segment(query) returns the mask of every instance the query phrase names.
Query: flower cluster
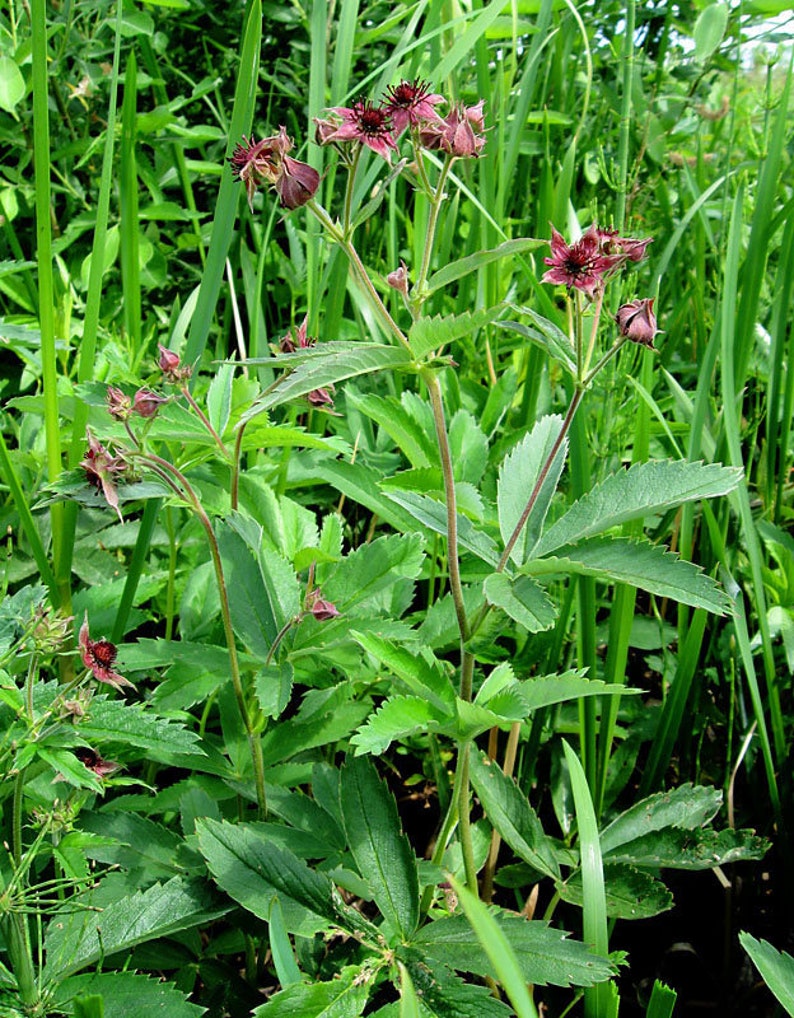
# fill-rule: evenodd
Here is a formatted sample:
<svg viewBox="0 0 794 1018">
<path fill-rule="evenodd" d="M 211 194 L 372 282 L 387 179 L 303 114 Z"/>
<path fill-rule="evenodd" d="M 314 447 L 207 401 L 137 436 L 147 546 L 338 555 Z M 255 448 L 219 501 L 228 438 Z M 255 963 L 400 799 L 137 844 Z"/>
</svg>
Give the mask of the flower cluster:
<svg viewBox="0 0 794 1018">
<path fill-rule="evenodd" d="M 317 142 L 322 145 L 352 143 L 363 144 L 389 161 L 392 152 L 397 150 L 396 140 L 407 130 L 411 130 L 422 147 L 459 158 L 477 157 L 485 144 L 482 100 L 470 108 L 458 103 L 452 105 L 445 118 L 435 108 L 446 101 L 443 96 L 430 92 L 427 82 L 416 79 L 390 86 L 380 102 L 359 99 L 349 107 L 333 107 L 328 111 L 334 116 L 315 120 Z"/>
<path fill-rule="evenodd" d="M 607 281 L 627 262 L 640 262 L 653 238 L 636 238 L 620 237 L 617 231 L 598 227 L 594 224 L 577 240 L 569 245 L 552 225 L 551 256 L 544 259 L 549 268 L 542 278 L 542 282 L 566 286 L 569 293 L 577 289 L 592 301 L 601 293 Z M 634 300 L 620 307 L 615 317 L 622 336 L 654 350 L 653 339 L 659 331 L 653 311 L 654 300 L 646 298 Z"/>
<path fill-rule="evenodd" d="M 272 186 L 279 197 L 281 206 L 288 209 L 298 208 L 311 199 L 316 192 L 320 181 L 319 174 L 313 167 L 289 156 L 293 144 L 282 125 L 278 134 L 264 138 L 257 142 L 253 137 L 249 140 L 244 135 L 242 142 L 236 146 L 230 160 L 233 175 L 245 184 L 249 205 L 253 211 L 253 197 L 260 186 Z"/>
</svg>

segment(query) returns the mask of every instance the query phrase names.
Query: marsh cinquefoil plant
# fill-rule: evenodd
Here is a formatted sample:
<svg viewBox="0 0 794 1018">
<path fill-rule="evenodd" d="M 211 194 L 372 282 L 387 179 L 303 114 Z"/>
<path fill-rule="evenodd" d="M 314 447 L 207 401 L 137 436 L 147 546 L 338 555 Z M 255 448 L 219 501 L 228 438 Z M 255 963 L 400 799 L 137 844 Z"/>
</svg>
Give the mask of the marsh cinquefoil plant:
<svg viewBox="0 0 794 1018">
<path fill-rule="evenodd" d="M 337 152 L 342 185 L 336 214 L 319 203 L 320 174 L 294 157 L 287 131 L 240 143 L 229 160 L 254 209 L 258 187 L 272 188 L 283 210 L 306 209 L 347 260 L 376 339 L 335 340 L 323 335 L 321 307 L 282 340 L 273 356 L 220 365 L 202 402 L 194 394 L 190 367 L 167 344 L 159 348 L 160 383 L 82 387 L 92 415 L 81 467 L 55 488 L 96 509 L 100 496 L 119 514 L 145 500 L 164 505 L 172 563 L 178 542 L 192 558 L 180 611 L 181 640 L 172 640 L 173 597 L 167 597 L 168 638 L 120 646 L 90 636 L 102 627 L 88 610 L 77 644 L 87 675 L 131 700 L 95 693 L 64 712 L 63 689 L 41 676 L 34 652 L 23 682 L 2 698 L 11 731 L 5 762 L 13 783 L 14 844 L 5 863 L 6 997 L 25 1014 L 66 1013 L 123 997 L 181 1018 L 199 1012 L 187 997 L 197 977 L 210 981 L 215 957 L 191 931 L 221 923 L 245 978 L 234 977 L 235 1004 L 256 1016 L 385 1013 L 421 1014 L 534 1015 L 544 985 L 583 988 L 586 1014 L 601 1017 L 616 1005 L 616 959 L 609 958 L 608 919 L 648 917 L 671 905 L 658 871 L 666 867 L 702 868 L 761 855 L 765 845 L 749 833 L 710 828 L 722 798 L 716 790 L 686 785 L 608 816 L 601 808 L 606 771 L 595 755 L 596 736 L 609 748 L 614 735 L 611 703 L 639 691 L 531 653 L 539 634 L 564 628 L 565 588 L 579 577 L 632 586 L 719 614 L 728 602 L 714 580 L 643 536 L 623 537 L 621 527 L 733 489 L 739 474 L 716 464 L 653 460 L 608 476 L 568 506 L 560 490 L 576 413 L 594 381 L 628 342 L 651 349 L 658 330 L 651 297 L 632 299 L 605 314 L 610 288 L 644 257 L 649 241 L 593 226 L 569 243 L 554 229 L 543 284 L 560 288 L 560 322 L 505 301 L 457 314 L 433 314 L 442 290 L 502 251 L 437 265 L 440 230 L 459 162 L 478 158 L 490 142 L 484 104 L 448 103 L 419 79 L 392 86 L 383 98 L 333 108 L 316 123 L 318 143 Z M 542 347 L 559 366 L 568 400 L 565 414 L 547 414 L 511 442 L 489 474 L 489 434 L 455 395 L 453 345 L 497 324 Z M 352 546 L 340 512 L 316 513 L 289 496 L 257 458 L 259 448 L 305 444 L 333 453 L 335 444 L 271 416 L 280 406 L 321 413 L 332 405 L 337 414 L 354 411 L 391 440 L 410 465 L 385 480 L 350 456 L 335 463 L 338 485 L 389 524 Z M 443 815 L 420 862 L 401 827 L 397 805 L 372 762 L 395 746 L 428 751 Z M 403 258 L 383 280 L 367 267 L 355 242 L 401 175 L 425 201 L 416 265 Z M 545 718 L 575 809 L 548 831 L 512 771 L 520 748 L 536 754 L 535 722 Z M 185 948 L 176 988 L 124 970 L 119 955 L 158 937 Z M 143 778 L 153 783 L 160 765 L 177 772 L 170 785 L 127 791 L 94 746 L 146 750 L 153 762 Z M 517 909 L 494 906 L 501 840 L 510 848 Z M 558 739 L 548 708 L 581 708 L 577 742 Z M 136 674 L 163 669 L 163 680 L 139 703 L 117 661 Z M 551 925 L 562 902 L 582 908 L 581 941 Z M 52 864 L 58 874 L 55 900 L 45 899 L 35 874 Z M 53 914 L 42 930 L 43 966 L 27 915 Z M 260 1004 L 255 993 L 268 967 L 281 986 Z M 372 158 L 383 161 L 383 178 L 359 198 Z M 109 786 L 117 793 L 104 809 L 82 809 Z M 528 919 L 537 889 L 544 893 L 544 919 Z M 541 242 L 521 237 L 512 252 L 538 250 Z M 121 870 L 96 874 L 83 856 Z M 9 659 L 29 640 L 26 631 L 9 644 Z M 432 592 L 417 608 L 416 581 Z M 253 372 L 271 373 L 271 384 L 256 386 Z M 513 665 L 503 645 L 522 648 Z M 164 821 L 180 817 L 182 837 Z"/>
</svg>

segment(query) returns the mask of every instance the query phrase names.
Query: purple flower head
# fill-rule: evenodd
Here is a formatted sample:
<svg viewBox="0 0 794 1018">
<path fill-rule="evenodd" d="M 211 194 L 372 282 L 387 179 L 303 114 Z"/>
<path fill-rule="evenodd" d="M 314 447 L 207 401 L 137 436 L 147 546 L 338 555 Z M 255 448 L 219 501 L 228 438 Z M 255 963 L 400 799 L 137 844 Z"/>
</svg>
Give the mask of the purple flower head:
<svg viewBox="0 0 794 1018">
<path fill-rule="evenodd" d="M 655 349 L 653 339 L 660 331 L 657 327 L 657 322 L 653 310 L 654 298 L 633 300 L 621 306 L 616 313 L 615 319 L 623 336 L 650 349 Z"/>
<path fill-rule="evenodd" d="M 165 380 L 173 384 L 180 384 L 191 377 L 192 369 L 190 366 L 181 366 L 180 356 L 174 351 L 168 349 L 161 344 L 158 344 L 159 355 L 158 362 L 158 366 L 163 373 Z"/>
<path fill-rule="evenodd" d="M 394 86 L 389 86 L 384 97 L 384 105 L 391 117 L 394 136 L 399 137 L 407 127 L 417 127 L 423 121 L 436 121 L 440 119 L 434 107 L 445 100 L 441 95 L 430 93 L 428 83 L 420 79 L 414 79 L 413 83 L 405 80 Z"/>
<path fill-rule="evenodd" d="M 478 157 L 485 143 L 483 107 L 485 100 L 480 100 L 476 105 L 467 107 L 459 103 L 454 106 L 445 118 L 434 121 L 427 121 L 420 127 L 420 144 L 428 150 L 442 151 L 459 158 Z"/>
<path fill-rule="evenodd" d="M 135 688 L 134 684 L 118 673 L 114 667 L 117 655 L 117 649 L 113 643 L 103 639 L 95 641 L 90 638 L 89 631 L 88 617 L 87 612 L 79 633 L 79 649 L 84 666 L 89 669 L 97 680 L 120 690 L 124 686 Z"/>
<path fill-rule="evenodd" d="M 550 243 L 552 256 L 543 260 L 551 267 L 542 278 L 542 282 L 565 285 L 570 290 L 577 289 L 583 292 L 592 300 L 599 289 L 603 286 L 606 276 L 625 260 L 625 256 L 621 254 L 608 254 L 603 252 L 600 231 L 593 225 L 574 244 L 568 245 L 560 233 L 552 226 L 552 235 Z"/>
<path fill-rule="evenodd" d="M 392 124 L 389 110 L 384 105 L 377 105 L 367 100 L 358 100 L 350 108 L 334 107 L 330 109 L 340 118 L 340 123 L 332 130 L 327 129 L 331 121 L 317 121 L 318 135 L 322 134 L 322 144 L 356 141 L 366 146 L 390 162 L 391 152 L 397 150 L 391 131 Z"/>
<path fill-rule="evenodd" d="M 96 751 L 87 747 L 75 749 L 74 754 L 83 764 L 86 768 L 94 773 L 99 777 L 104 779 L 119 769 L 120 765 L 116 762 L 103 759 Z"/>
</svg>

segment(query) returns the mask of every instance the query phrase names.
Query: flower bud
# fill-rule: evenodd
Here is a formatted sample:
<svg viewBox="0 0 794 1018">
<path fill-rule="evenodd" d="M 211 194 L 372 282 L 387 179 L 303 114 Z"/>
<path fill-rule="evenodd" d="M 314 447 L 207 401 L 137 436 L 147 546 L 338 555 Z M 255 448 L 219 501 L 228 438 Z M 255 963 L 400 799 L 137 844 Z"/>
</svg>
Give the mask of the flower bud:
<svg viewBox="0 0 794 1018">
<path fill-rule="evenodd" d="M 107 410 L 114 419 L 122 421 L 128 419 L 132 410 L 132 404 L 130 398 L 120 389 L 114 386 L 109 386 L 106 394 Z"/>
<path fill-rule="evenodd" d="M 291 210 L 306 204 L 314 195 L 319 187 L 320 175 L 312 166 L 288 156 L 283 156 L 280 172 L 274 185 L 282 207 Z"/>
<path fill-rule="evenodd" d="M 401 260 L 400 267 L 394 270 L 387 275 L 386 280 L 389 286 L 401 293 L 406 298 L 408 294 L 408 276 L 407 267 L 404 261 Z"/>
<path fill-rule="evenodd" d="M 145 388 L 141 388 L 135 394 L 133 402 L 133 411 L 140 416 L 146 418 L 151 418 L 155 416 L 158 411 L 160 406 L 168 402 L 168 398 Z"/>
<path fill-rule="evenodd" d="M 645 346 L 651 349 L 655 349 L 653 343 L 654 336 L 660 331 L 657 327 L 657 323 L 653 310 L 654 298 L 633 300 L 623 305 L 618 309 L 615 318 L 622 335 L 632 341 Z"/>
</svg>

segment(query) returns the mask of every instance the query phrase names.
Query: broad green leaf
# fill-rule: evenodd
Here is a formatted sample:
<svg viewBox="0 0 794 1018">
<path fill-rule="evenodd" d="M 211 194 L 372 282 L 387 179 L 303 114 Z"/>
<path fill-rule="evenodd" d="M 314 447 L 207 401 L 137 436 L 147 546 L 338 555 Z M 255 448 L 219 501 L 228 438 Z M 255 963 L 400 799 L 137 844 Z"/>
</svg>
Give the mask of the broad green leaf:
<svg viewBox="0 0 794 1018">
<path fill-rule="evenodd" d="M 562 549 L 559 555 L 530 560 L 525 567 L 526 572 L 536 576 L 563 573 L 593 576 L 608 582 L 630 584 L 662 597 L 666 597 L 720 615 L 725 614 L 730 610 L 732 602 L 719 585 L 696 565 L 659 546 L 644 541 L 636 542 L 620 538 L 596 537 Z"/>
<path fill-rule="evenodd" d="M 537 1010 L 528 989 L 526 980 L 509 940 L 484 903 L 461 882 L 450 876 L 452 885 L 469 922 L 474 932 L 518 1018 L 537 1018 Z"/>
<path fill-rule="evenodd" d="M 432 351 L 436 350 L 464 336 L 469 336 L 477 330 L 494 321 L 505 310 L 501 304 L 493 307 L 455 315 L 420 318 L 413 323 L 408 333 L 408 338 L 412 353 L 419 360 Z"/>
<path fill-rule="evenodd" d="M 419 888 L 415 856 L 407 838 L 402 831 L 395 801 L 378 775 L 370 758 L 361 756 L 348 760 L 341 772 L 340 800 L 349 846 L 361 875 L 371 888 L 374 900 L 389 925 L 403 940 L 411 936 L 417 927 L 419 918 Z"/>
<path fill-rule="evenodd" d="M 115 865 L 138 875 L 145 874 L 148 880 L 155 878 L 166 879 L 182 872 L 183 868 L 177 860 L 181 839 L 176 831 L 121 807 L 118 811 L 86 812 L 81 816 L 81 828 L 104 839 L 85 846 L 86 858 L 110 865 Z M 123 804 L 123 798 L 114 802 Z M 107 839 L 113 839 L 109 845 Z"/>
<path fill-rule="evenodd" d="M 143 942 L 171 935 L 206 923 L 228 912 L 228 906 L 219 906 L 212 901 L 204 884 L 176 877 L 164 884 L 158 884 L 91 910 L 85 907 L 102 900 L 91 890 L 80 900 L 84 908 L 75 911 L 66 906 L 65 912 L 54 915 L 47 929 L 44 944 L 47 959 L 44 975 L 45 981 L 57 981 L 86 967 L 94 965 L 104 956 L 126 951 Z"/>
<path fill-rule="evenodd" d="M 717 814 L 722 803 L 722 792 L 714 787 L 696 786 L 686 783 L 671 790 L 657 793 L 641 800 L 622 813 L 601 832 L 602 853 L 606 854 L 618 847 L 652 832 L 669 827 L 692 830 L 703 826 Z"/>
<path fill-rule="evenodd" d="M 15 60 L 7 55 L 0 55 L 0 108 L 12 114 L 16 106 L 25 95 L 25 83 L 24 78 Z"/>
<path fill-rule="evenodd" d="M 489 603 L 502 609 L 515 621 L 521 624 L 531 633 L 537 633 L 550 628 L 557 619 L 557 609 L 542 587 L 528 576 L 510 577 L 501 572 L 488 575 L 483 584 L 484 594 Z"/>
<path fill-rule="evenodd" d="M 432 661 L 431 665 L 421 653 L 410 651 L 372 633 L 360 633 L 353 630 L 350 635 L 367 651 L 375 656 L 406 684 L 413 693 L 423 696 L 436 708 L 445 714 L 449 714 L 454 710 L 455 694 L 448 678 L 442 671 L 432 652 L 427 652 Z"/>
<path fill-rule="evenodd" d="M 269 914 L 268 937 L 274 965 L 280 985 L 285 988 L 301 982 L 301 973 L 284 923 L 283 914 L 277 895 L 272 900 Z"/>
<path fill-rule="evenodd" d="M 673 896 L 663 883 L 646 872 L 624 864 L 606 864 L 604 868 L 607 916 L 611 919 L 642 919 L 654 916 L 673 907 Z M 565 881 L 558 881 L 556 885 L 562 899 L 578 906 L 583 904 L 581 873 L 577 873 Z"/>
<path fill-rule="evenodd" d="M 409 492 L 386 491 L 387 498 L 404 508 L 423 526 L 446 537 L 447 533 L 447 517 L 445 505 L 419 493 Z M 495 543 L 486 533 L 476 529 L 468 518 L 458 513 L 457 519 L 459 544 L 462 548 L 471 552 L 492 566 L 496 566 L 499 558 Z"/>
<path fill-rule="evenodd" d="M 92 995 L 75 997 L 72 1002 L 74 1018 L 104 1018 L 104 1007 L 102 995 L 93 994 Z"/>
<path fill-rule="evenodd" d="M 634 519 L 640 519 L 662 512 L 686 502 L 725 495 L 736 487 L 741 477 L 741 471 L 720 465 L 681 461 L 650 461 L 636 464 L 628 469 L 609 476 L 579 499 L 554 523 L 544 531 L 534 553 L 537 558 L 564 546 L 573 544 Z"/>
<path fill-rule="evenodd" d="M 70 1001 L 88 994 L 99 995 L 103 1001 L 104 1018 L 151 1018 L 154 1014 L 177 1018 L 197 1018 L 206 1013 L 206 1009 L 188 1001 L 182 991 L 172 984 L 146 975 L 118 971 L 89 973 L 71 977 L 60 982 L 54 992 L 53 1008 L 60 1014 L 62 1009 L 68 1013 Z"/>
<path fill-rule="evenodd" d="M 686 870 L 700 870 L 744 860 L 762 859 L 769 847 L 769 842 L 748 830 L 683 830 L 675 828 L 666 828 L 646 835 L 612 849 L 604 857 L 609 863 L 622 862 L 641 867 L 663 867 Z"/>
<path fill-rule="evenodd" d="M 717 2 L 709 5 L 701 11 L 694 26 L 693 35 L 695 46 L 695 59 L 702 64 L 712 55 L 722 42 L 728 24 L 729 10 L 727 3 Z"/>
<path fill-rule="evenodd" d="M 273 894 L 279 895 L 286 930 L 308 936 L 323 929 L 338 919 L 330 880 L 286 849 L 272 844 L 264 832 L 249 824 L 231 824 L 206 818 L 198 820 L 196 826 L 199 848 L 216 882 L 232 898 L 259 918 L 268 921 Z"/>
<path fill-rule="evenodd" d="M 240 418 L 240 426 L 263 412 L 303 396 L 318 388 L 331 386 L 345 379 L 381 370 L 410 369 L 412 363 L 408 352 L 399 347 L 367 343 L 345 342 L 340 341 L 328 343 L 272 358 L 254 358 L 246 362 L 249 366 L 264 365 L 285 371 L 255 402 Z"/>
<path fill-rule="evenodd" d="M 263 665 L 254 676 L 254 689 L 258 704 L 264 715 L 270 718 L 279 718 L 286 708 L 292 692 L 294 676 L 294 668 L 289 661 L 285 660 L 280 662 L 274 662 L 267 666 Z"/>
<path fill-rule="evenodd" d="M 399 974 L 400 1002 L 399 1018 L 421 1018 L 420 1003 L 413 982 L 407 969 L 402 963 L 398 963 Z"/>
<path fill-rule="evenodd" d="M 262 750 L 265 766 L 272 766 L 307 750 L 335 743 L 347 737 L 363 720 L 371 709 L 365 702 L 350 702 L 332 705 L 326 710 L 308 717 L 301 714 L 281 721 L 262 737 Z"/>
<path fill-rule="evenodd" d="M 789 1016 L 794 1016 L 794 958 L 786 952 L 779 951 L 766 941 L 756 939 L 743 930 L 739 935 L 739 941 L 748 954 L 767 985 Z"/>
<path fill-rule="evenodd" d="M 544 832 L 538 816 L 512 778 L 506 776 L 495 762 L 488 759 L 484 754 L 471 753 L 471 780 L 490 823 L 517 855 L 539 872 L 556 879 L 560 876 L 559 865 L 552 845 Z"/>
<path fill-rule="evenodd" d="M 585 986 L 609 979 L 614 970 L 608 959 L 595 957 L 583 943 L 569 939 L 566 932 L 550 927 L 547 923 L 501 912 L 497 909 L 490 909 L 489 914 L 510 943 L 525 981 L 536 985 Z M 438 919 L 425 925 L 413 941 L 430 957 L 448 967 L 482 976 L 494 976 L 495 972 L 465 916 L 455 915 Z"/>
<path fill-rule="evenodd" d="M 363 1010 L 367 1002 L 376 974 L 374 970 L 359 966 L 346 966 L 336 977 L 326 982 L 314 981 L 308 984 L 295 984 L 274 994 L 267 1002 L 253 1010 L 251 1018 L 356 1018 Z"/>
<path fill-rule="evenodd" d="M 228 424 L 231 412 L 232 400 L 232 389 L 235 371 L 235 365 L 231 363 L 224 363 L 218 367 L 212 378 L 206 397 L 206 402 L 208 418 L 217 435 L 222 437 Z"/>
<path fill-rule="evenodd" d="M 403 508 L 380 489 L 379 482 L 383 480 L 382 473 L 358 463 L 350 463 L 343 460 L 321 462 L 311 470 L 311 476 L 327 483 L 346 496 L 376 515 L 395 530 L 406 534 L 420 530 L 413 513 Z"/>
<path fill-rule="evenodd" d="M 76 788 L 90 789 L 96 793 L 102 794 L 104 787 L 101 779 L 77 757 L 71 749 L 28 743 L 15 758 L 14 763 L 15 768 L 24 769 L 37 757 L 49 764 L 56 775 L 51 780 L 59 779 Z"/>
<path fill-rule="evenodd" d="M 148 758 L 165 763 L 173 762 L 177 758 L 193 755 L 203 756 L 204 752 L 199 743 L 199 736 L 179 722 L 158 717 L 150 705 L 95 697 L 86 716 L 79 723 L 80 734 L 94 745 L 110 742 L 133 746 L 145 750 Z"/>
<path fill-rule="evenodd" d="M 422 1005 L 422 1014 L 434 1018 L 508 1018 L 513 1013 L 505 1004 L 495 998 L 485 987 L 465 982 L 445 966 L 437 965 L 431 969 L 427 964 L 424 952 L 412 947 L 399 951 L 398 959 L 405 964 Z"/>
<path fill-rule="evenodd" d="M 323 595 L 345 614 L 355 608 L 361 611 L 367 603 L 392 586 L 398 578 L 416 579 L 420 573 L 424 559 L 424 540 L 418 533 L 402 535 L 389 535 L 361 545 L 338 563 L 323 584 Z"/>
<path fill-rule="evenodd" d="M 479 251 L 473 254 L 448 263 L 430 277 L 426 284 L 425 290 L 430 293 L 486 265 L 503 258 L 511 258 L 522 252 L 536 249 L 541 246 L 545 246 L 547 242 L 531 238 L 513 238 L 491 249 Z"/>
<path fill-rule="evenodd" d="M 412 465 L 417 468 L 425 468 L 439 464 L 438 452 L 434 443 L 432 434 L 428 434 L 400 400 L 392 396 L 384 397 L 373 394 L 359 394 L 347 389 L 346 398 L 349 404 L 376 422 L 393 440 L 398 449 L 404 454 Z"/>
<path fill-rule="evenodd" d="M 567 448 L 567 439 L 562 441 L 551 463 L 547 468 L 548 457 L 559 438 L 563 422 L 559 415 L 547 415 L 537 422 L 505 458 L 500 468 L 497 489 L 497 504 L 500 532 L 505 546 L 511 537 L 536 486 L 540 485 L 533 507 L 526 521 L 521 535 L 511 550 L 511 558 L 520 567 L 536 545 L 564 465 Z M 541 479 L 543 468 L 547 471 Z"/>
<path fill-rule="evenodd" d="M 437 729 L 449 716 L 446 711 L 441 711 L 430 703 L 427 698 L 419 696 L 392 696 L 383 702 L 351 738 L 351 742 L 357 754 L 367 753 L 378 756 L 385 752 L 393 741 L 416 734 Z"/>
</svg>

